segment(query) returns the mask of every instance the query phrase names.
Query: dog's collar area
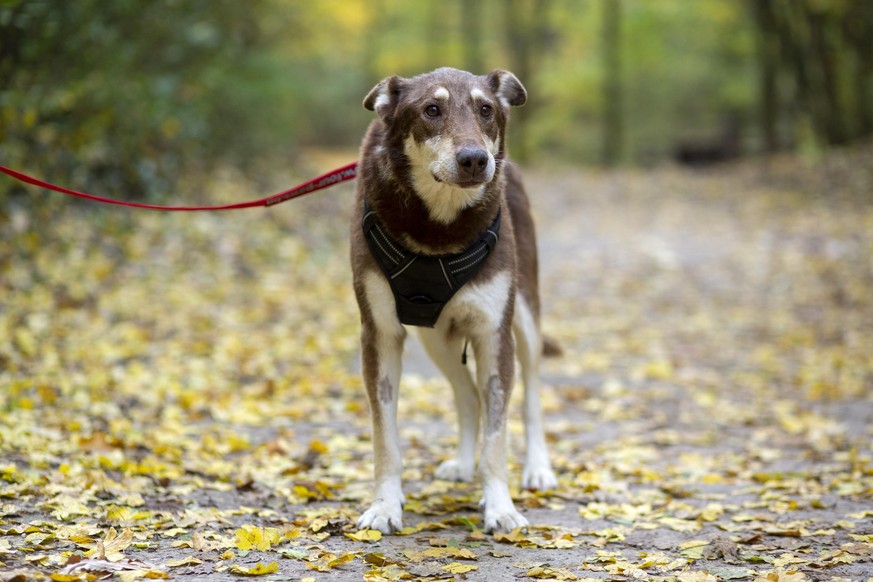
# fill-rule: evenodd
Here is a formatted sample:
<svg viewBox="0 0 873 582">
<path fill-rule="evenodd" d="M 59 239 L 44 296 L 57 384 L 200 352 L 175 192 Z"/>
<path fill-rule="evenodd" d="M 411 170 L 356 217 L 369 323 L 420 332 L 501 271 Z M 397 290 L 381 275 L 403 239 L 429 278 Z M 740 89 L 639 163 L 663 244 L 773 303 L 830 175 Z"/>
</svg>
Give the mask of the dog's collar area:
<svg viewBox="0 0 873 582">
<path fill-rule="evenodd" d="M 434 327 L 444 307 L 460 288 L 477 273 L 490 253 L 497 244 L 501 215 L 499 211 L 490 226 L 466 249 L 458 254 L 437 256 L 420 254 L 407 249 L 400 243 L 391 238 L 373 210 L 365 203 L 362 227 L 371 253 L 387 278 L 395 299 L 398 316 L 402 324 L 425 327 Z"/>
</svg>

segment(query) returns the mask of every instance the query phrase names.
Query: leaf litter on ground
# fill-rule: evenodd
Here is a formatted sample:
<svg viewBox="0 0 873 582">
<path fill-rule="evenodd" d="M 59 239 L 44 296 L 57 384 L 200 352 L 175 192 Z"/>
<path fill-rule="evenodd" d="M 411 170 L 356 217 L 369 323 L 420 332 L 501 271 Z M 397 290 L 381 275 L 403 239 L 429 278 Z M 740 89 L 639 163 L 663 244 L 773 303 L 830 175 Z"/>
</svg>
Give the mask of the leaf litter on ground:
<svg viewBox="0 0 873 582">
<path fill-rule="evenodd" d="M 53 201 L 50 222 L 45 193 L 9 199 L 0 236 L 0 580 L 187 577 L 229 580 L 244 576 L 314 578 L 340 572 L 368 580 L 431 579 L 581 579 L 766 580 L 865 579 L 873 569 L 873 421 L 873 186 L 868 147 L 831 154 L 816 163 L 785 156 L 699 173 L 668 169 L 603 173 L 572 170 L 526 176 L 540 227 L 544 328 L 561 342 L 565 356 L 545 363 L 544 405 L 559 489 L 551 493 L 513 491 L 533 526 L 504 534 L 482 535 L 478 486 L 432 481 L 434 469 L 455 443 L 450 390 L 411 346 L 400 410 L 408 500 L 403 530 L 396 537 L 354 527 L 369 496 L 371 469 L 368 409 L 357 370 L 358 326 L 345 250 L 350 187 L 267 211 L 187 216 L 121 212 Z M 519 480 L 523 430 L 516 389 L 510 422 L 513 484 Z"/>
</svg>

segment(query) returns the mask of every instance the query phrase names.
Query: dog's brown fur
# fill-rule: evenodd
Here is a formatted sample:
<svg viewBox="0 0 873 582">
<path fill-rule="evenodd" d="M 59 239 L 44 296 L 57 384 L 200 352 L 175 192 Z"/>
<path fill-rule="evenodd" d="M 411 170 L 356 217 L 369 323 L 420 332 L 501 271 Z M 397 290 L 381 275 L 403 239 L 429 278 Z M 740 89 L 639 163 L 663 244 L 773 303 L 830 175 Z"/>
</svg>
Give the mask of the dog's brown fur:
<svg viewBox="0 0 873 582">
<path fill-rule="evenodd" d="M 387 533 L 400 529 L 403 497 L 400 481 L 401 466 L 396 425 L 396 409 L 402 347 L 406 332 L 397 317 L 388 283 L 370 252 L 361 225 L 365 200 L 393 239 L 415 253 L 433 255 L 459 253 L 478 238 L 501 210 L 499 241 L 474 277 L 447 305 L 434 329 L 421 330 L 423 344 L 452 384 L 458 408 L 461 434 L 457 457 L 442 464 L 436 476 L 459 480 L 471 480 L 481 407 L 484 431 L 479 466 L 484 488 L 485 530 L 508 530 L 527 523 L 514 507 L 508 492 L 506 469 L 506 410 L 513 383 L 516 339 L 525 387 L 525 418 L 529 442 L 523 486 L 543 489 L 556 485 L 545 447 L 536 379 L 537 363 L 543 346 L 539 330 L 539 303 L 535 233 L 529 203 L 516 171 L 505 159 L 505 132 L 510 106 L 524 104 L 527 92 L 511 73 L 497 70 L 484 77 L 452 69 L 440 69 L 414 78 L 389 77 L 377 85 L 363 101 L 366 108 L 378 112 L 363 141 L 351 238 L 351 258 L 355 291 L 361 313 L 363 374 L 373 416 L 376 489 L 374 502 L 358 523 Z M 476 382 L 460 363 L 461 347 L 468 340 L 478 363 Z"/>
</svg>

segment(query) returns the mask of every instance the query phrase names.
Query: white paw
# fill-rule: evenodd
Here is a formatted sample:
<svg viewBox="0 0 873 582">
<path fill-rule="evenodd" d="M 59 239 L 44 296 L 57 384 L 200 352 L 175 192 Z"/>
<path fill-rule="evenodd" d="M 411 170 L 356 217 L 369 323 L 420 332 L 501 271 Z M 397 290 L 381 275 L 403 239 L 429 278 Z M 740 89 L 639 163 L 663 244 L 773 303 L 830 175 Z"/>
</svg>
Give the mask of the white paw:
<svg viewBox="0 0 873 582">
<path fill-rule="evenodd" d="M 384 534 L 390 534 L 402 529 L 402 506 L 400 500 L 386 501 L 380 499 L 373 502 L 369 509 L 362 514 L 357 523 L 358 528 L 363 529 L 373 529 L 378 530 Z"/>
<path fill-rule="evenodd" d="M 463 464 L 456 459 L 451 459 L 445 461 L 439 465 L 435 472 L 435 478 L 449 481 L 472 482 L 475 470 L 473 463 Z"/>
<path fill-rule="evenodd" d="M 490 511 L 486 504 L 484 515 L 484 530 L 486 533 L 501 532 L 509 532 L 516 528 L 528 526 L 528 520 L 523 516 L 512 506 L 499 510 Z"/>
<path fill-rule="evenodd" d="M 558 484 L 557 478 L 551 468 L 547 465 L 543 466 L 526 466 L 524 470 L 522 481 L 522 488 L 528 490 L 547 491 L 557 488 Z"/>
</svg>

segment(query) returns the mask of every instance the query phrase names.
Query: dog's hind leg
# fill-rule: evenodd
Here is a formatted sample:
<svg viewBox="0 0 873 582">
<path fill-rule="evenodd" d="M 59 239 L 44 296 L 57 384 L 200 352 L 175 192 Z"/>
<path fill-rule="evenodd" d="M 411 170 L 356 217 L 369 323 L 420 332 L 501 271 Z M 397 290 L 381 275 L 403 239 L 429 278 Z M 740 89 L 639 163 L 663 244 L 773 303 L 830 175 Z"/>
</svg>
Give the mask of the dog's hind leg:
<svg viewBox="0 0 873 582">
<path fill-rule="evenodd" d="M 475 457 L 478 438 L 480 409 L 480 403 L 475 384 L 469 371 L 462 362 L 461 357 L 464 342 L 461 338 L 447 339 L 441 330 L 427 329 L 419 329 L 419 337 L 428 354 L 452 386 L 458 418 L 459 433 L 458 447 L 454 458 L 445 461 L 436 469 L 435 478 L 453 481 L 472 481 L 475 471 Z"/>
<path fill-rule="evenodd" d="M 524 389 L 524 406 L 523 410 L 526 446 L 525 466 L 521 486 L 526 489 L 547 490 L 557 487 L 557 480 L 551 467 L 545 437 L 539 391 L 539 362 L 542 349 L 540 334 L 535 319 L 525 300 L 520 295 L 517 299 L 513 325 L 517 347 L 517 353 Z"/>
<path fill-rule="evenodd" d="M 374 274 L 365 280 L 367 315 L 362 318 L 362 359 L 363 375 L 369 401 L 373 426 L 374 468 L 375 487 L 373 502 L 358 520 L 358 527 L 375 529 L 388 534 L 402 529 L 402 506 L 405 500 L 402 490 L 402 463 L 397 425 L 397 412 L 402 350 L 405 332 L 393 313 L 393 299 L 384 278 Z"/>
</svg>

